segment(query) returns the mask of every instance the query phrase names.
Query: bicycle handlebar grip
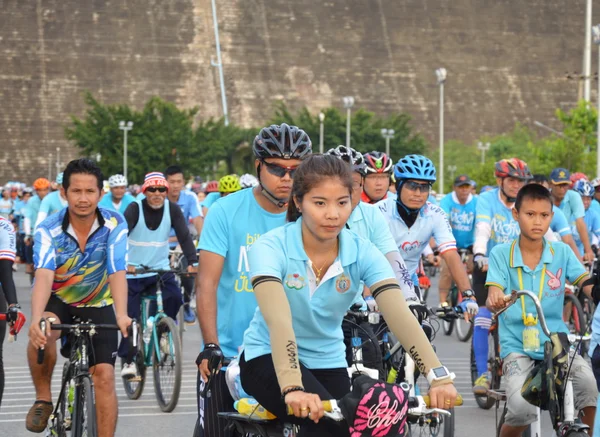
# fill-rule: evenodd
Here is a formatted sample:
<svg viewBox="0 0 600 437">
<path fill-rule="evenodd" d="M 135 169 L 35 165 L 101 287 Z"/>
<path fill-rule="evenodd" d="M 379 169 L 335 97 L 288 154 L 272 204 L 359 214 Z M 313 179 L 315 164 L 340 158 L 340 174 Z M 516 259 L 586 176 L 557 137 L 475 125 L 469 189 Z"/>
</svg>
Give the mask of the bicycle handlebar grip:
<svg viewBox="0 0 600 437">
<path fill-rule="evenodd" d="M 332 401 L 330 400 L 321 400 L 321 402 L 325 412 L 329 412 L 329 413 L 333 412 L 333 408 Z M 289 415 L 294 415 L 293 408 L 289 405 L 286 406 L 288 416 Z"/>
<path fill-rule="evenodd" d="M 459 393 L 458 395 L 455 404 L 455 406 L 462 406 L 463 404 L 463 398 Z M 428 408 L 430 408 L 430 398 L 428 395 L 424 395 L 423 397 L 422 395 L 423 400 Z M 439 405 L 438 408 L 440 408 Z"/>
<path fill-rule="evenodd" d="M 38 349 L 37 360 L 37 364 L 41 365 L 43 363 L 44 359 L 44 349 L 43 347 Z M 40 327 L 41 331 L 45 334 L 46 330 L 46 323 L 47 323 L 45 319 L 40 320 Z"/>
</svg>

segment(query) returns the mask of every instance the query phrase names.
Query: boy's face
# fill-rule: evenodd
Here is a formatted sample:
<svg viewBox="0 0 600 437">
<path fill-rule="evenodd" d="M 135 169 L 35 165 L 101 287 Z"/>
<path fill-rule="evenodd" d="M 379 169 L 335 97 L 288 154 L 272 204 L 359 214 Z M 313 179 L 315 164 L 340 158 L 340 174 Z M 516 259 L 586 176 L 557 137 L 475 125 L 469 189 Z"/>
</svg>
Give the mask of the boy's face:
<svg viewBox="0 0 600 437">
<path fill-rule="evenodd" d="M 553 216 L 552 206 L 548 200 L 531 199 L 525 198 L 522 203 L 518 212 L 515 208 L 512 209 L 513 217 L 519 224 L 522 235 L 532 240 L 537 240 L 542 239 L 547 232 Z"/>
</svg>

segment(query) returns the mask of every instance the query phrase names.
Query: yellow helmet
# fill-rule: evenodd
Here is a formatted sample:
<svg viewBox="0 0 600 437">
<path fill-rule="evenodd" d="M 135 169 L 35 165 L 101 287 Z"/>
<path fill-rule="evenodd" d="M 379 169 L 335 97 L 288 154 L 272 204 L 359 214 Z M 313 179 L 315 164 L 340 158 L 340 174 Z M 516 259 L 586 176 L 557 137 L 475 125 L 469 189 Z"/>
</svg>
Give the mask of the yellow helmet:
<svg viewBox="0 0 600 437">
<path fill-rule="evenodd" d="M 226 175 L 219 180 L 218 191 L 222 193 L 232 193 L 241 190 L 241 186 L 238 177 L 235 175 Z"/>
</svg>

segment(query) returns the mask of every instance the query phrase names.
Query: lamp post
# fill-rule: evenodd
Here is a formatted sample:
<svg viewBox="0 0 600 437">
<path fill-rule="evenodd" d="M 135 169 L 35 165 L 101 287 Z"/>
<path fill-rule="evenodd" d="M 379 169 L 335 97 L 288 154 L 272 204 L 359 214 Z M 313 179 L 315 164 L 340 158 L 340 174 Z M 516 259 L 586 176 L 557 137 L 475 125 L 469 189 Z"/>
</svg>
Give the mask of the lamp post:
<svg viewBox="0 0 600 437">
<path fill-rule="evenodd" d="M 123 166 L 123 174 L 125 178 L 126 180 L 128 176 L 127 165 L 127 137 L 128 131 L 132 130 L 133 125 L 133 121 L 120 121 L 119 124 L 119 129 L 123 130 L 124 132 L 124 143 Z"/>
<path fill-rule="evenodd" d="M 544 129 L 555 134 L 560 137 L 564 137 L 564 135 L 563 133 L 552 128 L 538 121 L 534 121 L 534 125 L 535 125 L 540 128 Z"/>
<path fill-rule="evenodd" d="M 51 171 L 52 163 L 52 153 L 49 154 L 48 165 L 48 180 L 51 181 L 52 179 L 52 169 Z"/>
<path fill-rule="evenodd" d="M 351 120 L 351 109 L 354 105 L 355 101 L 354 97 L 350 96 L 345 96 L 347 97 L 343 97 L 343 104 L 347 111 L 347 116 L 346 139 L 346 147 L 350 147 L 350 142 Z"/>
<path fill-rule="evenodd" d="M 435 71 L 440 91 L 440 104 L 439 102 L 440 110 L 439 140 L 440 165 L 439 166 L 440 172 L 440 176 L 439 193 L 442 194 L 444 193 L 444 84 L 446 80 L 447 76 L 447 72 L 445 68 L 440 68 Z"/>
<path fill-rule="evenodd" d="M 585 33 L 583 64 L 584 95 L 584 99 L 586 102 L 590 102 L 590 98 L 591 66 L 591 51 L 592 29 L 592 0 L 586 0 L 586 10 Z"/>
<path fill-rule="evenodd" d="M 491 145 L 489 142 L 484 143 L 482 142 L 478 142 L 477 147 L 481 152 L 481 164 L 484 164 L 485 162 L 485 153 L 490 149 Z"/>
<path fill-rule="evenodd" d="M 319 117 L 320 125 L 319 147 L 319 153 L 323 154 L 324 152 L 324 124 L 325 114 L 321 111 L 318 116 Z"/>
<path fill-rule="evenodd" d="M 385 129 L 381 129 L 381 134 L 385 139 L 385 152 L 389 159 L 390 155 L 390 140 L 394 138 L 395 131 L 392 129 L 387 129 L 383 128 Z"/>
<path fill-rule="evenodd" d="M 598 79 L 597 102 L 598 107 L 597 122 L 597 147 L 596 178 L 600 177 L 600 25 L 597 25 L 592 28 L 594 43 L 598 45 L 599 51 L 599 55 L 598 62 L 599 60 L 598 73 Z"/>
<path fill-rule="evenodd" d="M 457 169 L 457 166 L 455 165 L 449 165 L 448 168 L 449 173 L 450 171 L 451 180 L 454 180 L 454 176 Z"/>
<path fill-rule="evenodd" d="M 215 0 L 211 0 L 213 17 L 213 22 L 215 34 L 215 40 L 217 56 L 217 62 L 214 62 L 211 58 L 211 65 L 219 69 L 219 75 L 221 94 L 223 111 L 224 123 L 225 127 L 229 125 L 228 114 L 227 101 L 225 89 L 223 68 L 222 63 L 220 43 L 219 34 L 217 12 Z"/>
<path fill-rule="evenodd" d="M 60 147 L 57 147 L 56 150 L 56 172 L 57 176 L 59 174 L 61 170 L 60 155 Z"/>
</svg>

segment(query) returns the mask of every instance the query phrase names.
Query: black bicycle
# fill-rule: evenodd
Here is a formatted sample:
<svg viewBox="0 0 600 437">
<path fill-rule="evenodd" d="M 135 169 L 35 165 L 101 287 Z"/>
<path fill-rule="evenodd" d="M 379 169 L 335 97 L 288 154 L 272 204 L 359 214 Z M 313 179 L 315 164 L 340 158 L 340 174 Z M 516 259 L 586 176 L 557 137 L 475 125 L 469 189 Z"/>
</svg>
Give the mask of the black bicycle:
<svg viewBox="0 0 600 437">
<path fill-rule="evenodd" d="M 46 332 L 46 323 L 51 323 L 51 330 L 68 330 L 67 343 L 70 347 L 67 360 L 64 364 L 62 373 L 61 388 L 54 411 L 49 417 L 47 435 L 54 437 L 66 437 L 68 431 L 72 437 L 97 437 L 97 429 L 94 388 L 88 359 L 89 353 L 93 354 L 92 337 L 100 330 L 120 330 L 116 324 L 95 324 L 88 322 L 73 324 L 53 324 L 54 318 L 41 319 L 40 326 L 41 331 Z M 131 349 L 137 349 L 138 330 L 137 324 L 134 320 L 131 326 L 129 336 Z M 44 361 L 44 349 L 39 349 L 37 359 L 38 365 Z"/>
</svg>

